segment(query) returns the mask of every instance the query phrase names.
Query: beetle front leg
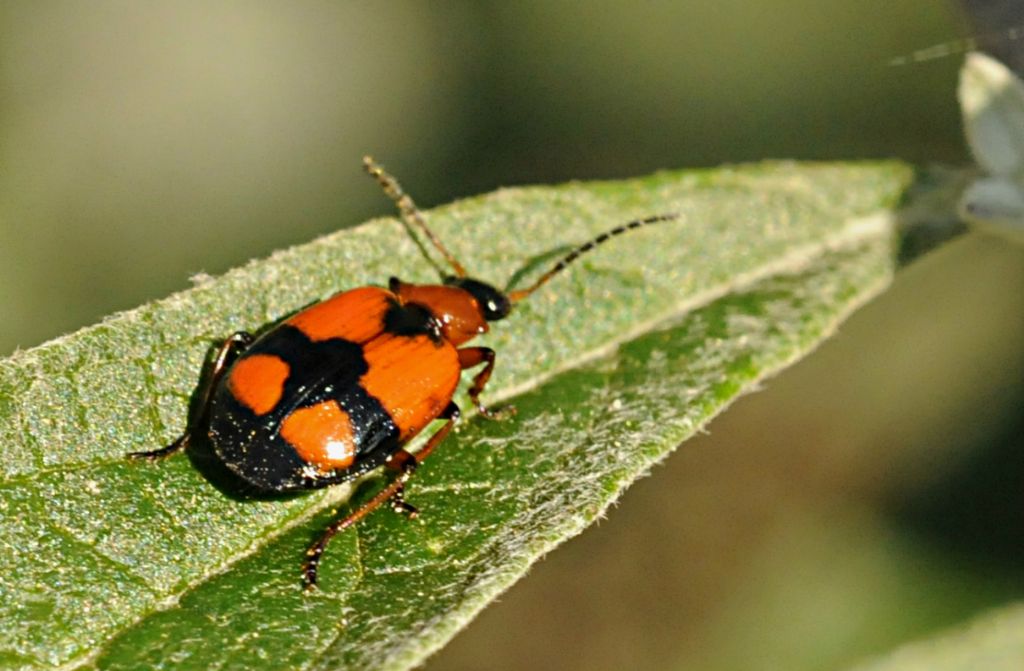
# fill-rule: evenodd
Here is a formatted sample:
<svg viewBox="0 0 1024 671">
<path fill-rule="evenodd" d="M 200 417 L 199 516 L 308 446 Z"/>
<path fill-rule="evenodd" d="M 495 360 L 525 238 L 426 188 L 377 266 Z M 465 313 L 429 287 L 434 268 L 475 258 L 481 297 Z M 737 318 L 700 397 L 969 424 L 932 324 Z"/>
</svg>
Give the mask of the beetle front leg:
<svg viewBox="0 0 1024 671">
<path fill-rule="evenodd" d="M 506 406 L 495 411 L 490 410 L 481 403 L 479 398 L 491 376 L 495 363 L 495 352 L 491 348 L 483 347 L 467 347 L 458 350 L 460 368 L 464 369 L 471 368 L 484 363 L 484 368 L 473 379 L 472 385 L 468 391 L 468 395 L 480 414 L 489 419 L 496 420 L 502 420 L 515 413 L 515 408 L 511 406 Z"/>
<path fill-rule="evenodd" d="M 210 403 L 214 392 L 221 378 L 226 370 L 242 351 L 252 344 L 254 337 L 246 332 L 240 331 L 233 334 L 222 343 L 211 365 L 208 379 L 199 402 L 197 415 L 194 421 L 189 424 L 182 435 L 165 447 L 150 451 L 133 452 L 128 454 L 128 458 L 155 460 L 165 457 L 187 448 L 191 440 L 193 432 L 204 424 L 207 418 Z"/>
</svg>

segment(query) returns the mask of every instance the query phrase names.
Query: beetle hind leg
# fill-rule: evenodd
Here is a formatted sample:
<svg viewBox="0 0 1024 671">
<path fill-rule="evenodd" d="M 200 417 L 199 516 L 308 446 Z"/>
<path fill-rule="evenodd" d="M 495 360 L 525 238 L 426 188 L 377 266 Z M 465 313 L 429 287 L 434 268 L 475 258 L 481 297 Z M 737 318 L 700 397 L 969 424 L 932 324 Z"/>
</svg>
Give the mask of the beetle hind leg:
<svg viewBox="0 0 1024 671">
<path fill-rule="evenodd" d="M 216 388 L 225 371 L 241 352 L 253 343 L 254 337 L 246 332 L 240 331 L 233 334 L 222 343 L 210 367 L 210 373 L 199 403 L 197 416 L 186 428 L 183 434 L 167 446 L 151 451 L 141 451 L 129 453 L 127 457 L 135 459 L 157 460 L 171 455 L 187 448 L 191 441 L 193 433 L 206 422 L 210 403 Z"/>
</svg>

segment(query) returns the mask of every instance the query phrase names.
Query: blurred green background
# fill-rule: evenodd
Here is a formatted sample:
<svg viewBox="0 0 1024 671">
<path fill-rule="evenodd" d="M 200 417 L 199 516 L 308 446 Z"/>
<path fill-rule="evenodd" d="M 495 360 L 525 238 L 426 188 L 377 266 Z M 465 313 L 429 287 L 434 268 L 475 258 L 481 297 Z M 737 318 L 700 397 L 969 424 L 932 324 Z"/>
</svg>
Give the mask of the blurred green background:
<svg viewBox="0 0 1024 671">
<path fill-rule="evenodd" d="M 763 2 L 271 3 L 182 1 L 160 3 L 5 1 L 0 14 L 0 354 L 37 343 L 186 286 L 196 272 L 217 273 L 274 250 L 391 210 L 359 165 L 362 153 L 373 153 L 397 174 L 424 207 L 509 184 L 633 176 L 661 169 L 771 158 L 836 159 L 896 157 L 915 162 L 968 162 L 954 95 L 959 56 L 894 68 L 890 60 L 977 31 L 954 4 L 924 0 L 774 0 Z M 627 494 L 606 522 L 556 552 L 427 665 L 427 669 L 831 669 L 1024 595 L 1024 251 L 971 234 L 906 269 L 890 292 L 860 312 L 821 351 L 743 400 Z"/>
</svg>

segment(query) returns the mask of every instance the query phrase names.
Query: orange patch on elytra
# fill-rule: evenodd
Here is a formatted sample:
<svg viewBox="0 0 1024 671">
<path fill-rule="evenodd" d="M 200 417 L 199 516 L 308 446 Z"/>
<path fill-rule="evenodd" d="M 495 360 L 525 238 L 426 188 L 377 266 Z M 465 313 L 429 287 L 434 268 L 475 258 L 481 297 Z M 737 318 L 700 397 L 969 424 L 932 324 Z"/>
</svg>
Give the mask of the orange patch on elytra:
<svg viewBox="0 0 1024 671">
<path fill-rule="evenodd" d="M 274 408 L 282 396 L 285 381 L 290 373 L 289 366 L 277 356 L 264 354 L 254 354 L 238 360 L 232 368 L 228 382 L 230 390 L 237 400 L 258 415 L 266 414 Z"/>
<path fill-rule="evenodd" d="M 399 428 L 401 441 L 405 441 L 415 435 L 443 412 L 457 387 L 461 371 L 455 347 L 445 340 L 437 344 L 426 335 L 404 336 L 384 334 L 364 345 L 364 356 L 369 369 L 360 379 L 360 383 L 367 393 L 379 401 Z"/>
<path fill-rule="evenodd" d="M 383 332 L 383 321 L 387 310 L 391 307 L 394 296 L 386 290 L 375 287 L 362 287 L 337 294 L 300 312 L 286 322 L 297 328 L 313 341 L 320 341 L 338 338 L 361 344 Z"/>
<path fill-rule="evenodd" d="M 350 417 L 340 406 L 337 401 L 331 400 L 307 407 L 296 409 L 283 420 L 280 427 L 280 434 L 296 451 L 303 460 L 325 471 L 349 466 L 355 459 L 356 447 Z"/>
</svg>

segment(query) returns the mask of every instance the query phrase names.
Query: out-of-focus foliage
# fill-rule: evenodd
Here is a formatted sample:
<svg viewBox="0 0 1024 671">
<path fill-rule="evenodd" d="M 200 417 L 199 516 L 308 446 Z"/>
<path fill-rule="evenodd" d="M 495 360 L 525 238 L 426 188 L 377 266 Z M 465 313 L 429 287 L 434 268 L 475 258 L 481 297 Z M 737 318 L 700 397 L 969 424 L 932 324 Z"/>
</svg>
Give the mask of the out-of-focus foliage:
<svg viewBox="0 0 1024 671">
<path fill-rule="evenodd" d="M 855 671 L 975 671 L 982 668 L 988 671 L 1018 671 L 1024 667 L 1024 606 L 1017 605 L 985 616 L 957 630 L 929 640 L 908 645 L 881 660 L 857 667 Z"/>
<path fill-rule="evenodd" d="M 0 5 L 0 283 L 0 354 L 31 345 L 187 285 L 189 274 L 219 271 L 387 210 L 374 185 L 361 174 L 359 159 L 368 152 L 385 162 L 427 206 L 511 184 L 632 176 L 660 169 L 771 158 L 838 160 L 897 156 L 906 160 L 964 160 L 955 103 L 948 90 L 958 64 L 951 60 L 923 67 L 891 68 L 890 57 L 951 36 L 954 17 L 931 1 L 893 3 L 880 0 L 824 4 L 808 0 L 761 3 L 596 2 L 583 6 L 548 2 L 452 3 L 430 6 L 409 0 L 379 4 L 180 1 L 154 4 L 77 0 L 53 4 L 18 0 Z"/>
</svg>

